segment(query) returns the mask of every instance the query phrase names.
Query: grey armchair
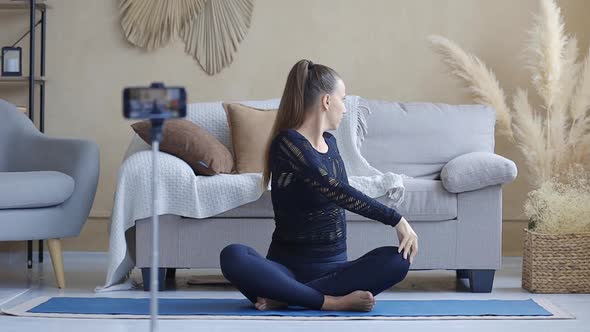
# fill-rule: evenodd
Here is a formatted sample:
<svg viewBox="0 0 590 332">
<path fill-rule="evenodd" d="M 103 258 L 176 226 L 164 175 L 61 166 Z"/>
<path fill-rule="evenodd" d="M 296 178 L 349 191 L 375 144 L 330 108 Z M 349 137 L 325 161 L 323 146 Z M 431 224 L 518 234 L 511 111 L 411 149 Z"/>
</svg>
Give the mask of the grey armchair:
<svg viewBox="0 0 590 332">
<path fill-rule="evenodd" d="M 87 219 L 95 196 L 99 174 L 99 150 L 96 143 L 85 140 L 51 138 L 38 131 L 31 121 L 13 105 L 0 99 L 0 241 L 47 240 L 58 287 L 65 288 L 65 281 L 62 257 L 61 238 L 78 236 Z"/>
</svg>

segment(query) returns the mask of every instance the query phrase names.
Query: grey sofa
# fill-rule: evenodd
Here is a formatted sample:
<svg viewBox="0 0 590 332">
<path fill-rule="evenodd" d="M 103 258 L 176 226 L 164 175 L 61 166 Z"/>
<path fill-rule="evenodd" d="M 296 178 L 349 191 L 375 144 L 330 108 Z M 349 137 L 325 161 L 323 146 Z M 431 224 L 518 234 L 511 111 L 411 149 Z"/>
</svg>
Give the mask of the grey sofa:
<svg viewBox="0 0 590 332">
<path fill-rule="evenodd" d="M 405 174 L 414 178 L 404 181 L 406 188 L 405 202 L 397 209 L 411 224 L 419 237 L 420 252 L 411 266 L 411 270 L 457 270 L 457 278 L 468 278 L 472 292 L 491 292 L 495 273 L 501 264 L 502 202 L 502 184 L 512 181 L 516 175 L 515 163 L 494 154 L 495 111 L 480 105 L 454 105 L 423 103 L 400 103 L 376 100 L 362 99 L 361 103 L 371 111 L 366 115 L 368 130 L 361 150 L 364 157 L 379 170 Z M 274 227 L 273 214 L 270 192 L 266 192 L 259 200 L 206 219 L 196 220 L 175 215 L 165 215 L 161 217 L 160 279 L 168 268 L 167 277 L 173 277 L 175 268 L 219 268 L 219 253 L 227 244 L 238 243 L 249 245 L 265 256 Z M 354 259 L 379 246 L 399 244 L 394 229 L 347 211 L 349 259 Z M 136 221 L 136 266 L 142 269 L 145 289 L 149 288 L 150 247 L 151 235 L 150 218 Z M 491 158 L 483 162 L 487 168 L 482 170 L 482 164 L 473 164 L 473 158 L 462 158 L 475 152 Z M 500 169 L 503 176 L 479 179 L 487 174 L 489 164 Z M 466 191 L 456 190 L 464 184 L 456 182 L 467 181 Z M 377 199 L 387 205 L 389 199 L 385 196 Z M 452 193 L 446 186 L 455 188 Z"/>
<path fill-rule="evenodd" d="M 58 287 L 65 288 L 61 246 L 61 239 L 78 235 L 87 219 L 95 196 L 99 174 L 99 150 L 96 143 L 85 140 L 65 139 L 49 137 L 38 131 L 31 121 L 13 105 L 0 99 L 0 241 L 42 240 L 47 239 Z"/>
</svg>

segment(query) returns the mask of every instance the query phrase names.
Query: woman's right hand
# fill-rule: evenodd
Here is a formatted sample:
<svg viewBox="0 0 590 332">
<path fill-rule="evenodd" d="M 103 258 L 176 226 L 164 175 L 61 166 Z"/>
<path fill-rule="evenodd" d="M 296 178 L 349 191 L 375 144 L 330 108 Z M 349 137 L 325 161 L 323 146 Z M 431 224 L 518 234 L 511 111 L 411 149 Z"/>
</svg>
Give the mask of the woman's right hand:
<svg viewBox="0 0 590 332">
<path fill-rule="evenodd" d="M 403 258 L 406 259 L 408 258 L 408 253 L 410 253 L 410 264 L 412 264 L 414 258 L 418 252 L 418 238 L 416 234 L 410 225 L 404 217 L 402 217 L 398 224 L 395 226 L 400 244 L 398 248 L 398 253 L 403 252 Z"/>
</svg>

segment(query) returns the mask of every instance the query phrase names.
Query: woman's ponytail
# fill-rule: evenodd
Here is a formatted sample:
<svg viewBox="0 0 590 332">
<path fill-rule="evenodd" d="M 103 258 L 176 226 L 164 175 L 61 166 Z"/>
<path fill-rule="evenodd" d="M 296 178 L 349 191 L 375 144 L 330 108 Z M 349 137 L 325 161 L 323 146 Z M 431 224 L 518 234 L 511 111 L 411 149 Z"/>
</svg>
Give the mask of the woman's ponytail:
<svg viewBox="0 0 590 332">
<path fill-rule="evenodd" d="M 316 64 L 309 60 L 299 60 L 292 68 L 289 72 L 275 121 L 269 137 L 265 151 L 264 167 L 262 184 L 264 189 L 266 189 L 270 180 L 270 145 L 278 133 L 283 130 L 293 128 L 298 128 L 303 122 L 305 118 L 305 113 L 317 100 L 321 93 L 332 93 L 336 87 L 339 76 L 334 70 L 324 65 Z"/>
</svg>

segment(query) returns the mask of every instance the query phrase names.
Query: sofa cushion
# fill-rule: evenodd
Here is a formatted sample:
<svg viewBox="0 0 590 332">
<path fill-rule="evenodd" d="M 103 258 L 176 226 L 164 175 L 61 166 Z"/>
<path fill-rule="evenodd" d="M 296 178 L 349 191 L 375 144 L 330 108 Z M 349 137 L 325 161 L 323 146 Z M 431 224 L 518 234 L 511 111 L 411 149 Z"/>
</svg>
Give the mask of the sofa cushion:
<svg viewBox="0 0 590 332">
<path fill-rule="evenodd" d="M 228 123 L 227 118 L 227 114 L 221 102 L 200 102 L 187 104 L 187 110 L 186 119 L 197 124 L 208 131 L 233 153 Z M 231 101 L 244 105 L 261 109 L 278 109 L 280 99 L 276 98 L 275 99 L 243 101 Z"/>
<path fill-rule="evenodd" d="M 254 108 L 237 103 L 224 103 L 223 106 L 227 113 L 227 118 L 231 136 L 232 147 L 234 154 L 235 168 L 238 173 L 259 173 L 263 172 L 264 164 L 264 154 L 275 119 L 277 112 L 276 110 L 266 110 Z"/>
<path fill-rule="evenodd" d="M 450 192 L 455 193 L 470 191 L 480 189 L 488 186 L 508 183 L 513 181 L 517 175 L 517 169 L 515 163 L 508 159 L 493 153 L 483 152 L 475 152 L 462 155 L 448 162 L 443 168 L 441 172 L 442 185 Z"/>
<path fill-rule="evenodd" d="M 175 156 L 188 163 L 196 174 L 207 175 L 213 175 L 223 173 L 231 173 L 233 169 L 233 158 L 230 152 L 227 148 L 205 129 L 194 123 L 188 120 L 182 119 L 173 119 L 165 122 L 162 141 L 160 145 L 160 150 Z M 148 121 L 141 121 L 131 125 L 133 129 L 146 143 L 151 144 L 151 123 Z"/>
<path fill-rule="evenodd" d="M 440 172 L 445 164 L 453 158 L 466 153 L 479 151 L 494 152 L 494 135 L 495 113 L 493 109 L 480 105 L 454 105 L 427 103 L 401 103 L 376 100 L 362 99 L 360 104 L 368 107 L 370 114 L 365 114 L 368 130 L 361 148 L 361 153 L 372 166 L 384 172 L 390 171 L 395 173 L 408 175 L 416 178 L 435 179 L 440 179 Z"/>
<path fill-rule="evenodd" d="M 406 190 L 404 201 L 397 211 L 410 221 L 434 221 L 451 220 L 457 218 L 457 195 L 447 192 L 443 187 L 440 181 L 434 180 L 412 179 L 405 179 L 404 183 Z M 215 218 L 274 218 L 270 191 L 266 191 L 257 201 L 243 205 L 234 209 L 224 212 L 215 216 Z M 347 220 L 354 221 L 366 220 L 368 219 L 350 211 L 346 211 Z M 377 197 L 378 201 L 386 205 L 391 206 L 391 201 L 387 196 Z"/>
<path fill-rule="evenodd" d="M 68 175 L 60 172 L 52 171 L 36 171 L 32 172 L 0 172 L 0 209 L 13 209 L 36 208 L 48 207 L 58 205 L 64 202 L 72 195 L 75 185 L 74 179 Z"/>
</svg>

